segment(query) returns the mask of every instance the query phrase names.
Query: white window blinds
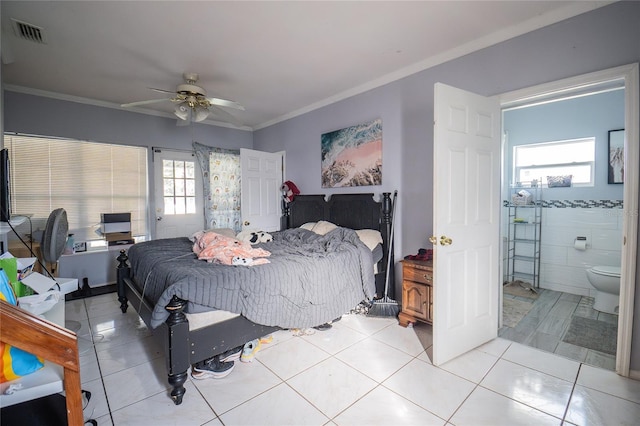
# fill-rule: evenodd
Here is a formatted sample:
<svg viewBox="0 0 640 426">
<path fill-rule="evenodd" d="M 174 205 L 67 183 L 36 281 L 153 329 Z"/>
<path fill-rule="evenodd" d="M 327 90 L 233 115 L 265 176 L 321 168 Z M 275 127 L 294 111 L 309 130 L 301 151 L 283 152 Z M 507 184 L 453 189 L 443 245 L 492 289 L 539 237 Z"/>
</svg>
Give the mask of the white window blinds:
<svg viewBox="0 0 640 426">
<path fill-rule="evenodd" d="M 100 238 L 94 232 L 100 221 L 100 213 L 131 212 L 133 235 L 147 235 L 147 148 L 102 143 L 18 135 L 5 135 L 4 141 L 10 156 L 10 177 L 12 214 L 32 214 L 34 219 L 46 219 L 52 210 L 61 207 L 67 211 L 70 231 L 78 234 L 76 240 L 86 240 Z"/>
</svg>

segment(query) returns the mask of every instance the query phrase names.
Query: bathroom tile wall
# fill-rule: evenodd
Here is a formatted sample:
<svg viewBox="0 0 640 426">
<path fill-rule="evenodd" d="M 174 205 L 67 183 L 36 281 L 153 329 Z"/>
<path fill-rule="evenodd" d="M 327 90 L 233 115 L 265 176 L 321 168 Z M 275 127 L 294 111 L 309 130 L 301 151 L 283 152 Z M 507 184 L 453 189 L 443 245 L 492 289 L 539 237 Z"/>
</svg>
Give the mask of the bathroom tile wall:
<svg viewBox="0 0 640 426">
<path fill-rule="evenodd" d="M 541 248 L 541 272 L 540 287 L 585 296 L 594 296 L 595 290 L 587 281 L 586 270 L 596 265 L 620 266 L 621 260 L 622 236 L 622 208 L 604 208 L 600 207 L 584 208 L 558 207 L 544 207 L 542 211 Z M 583 236 L 587 238 L 587 245 L 586 250 L 579 250 L 574 247 L 574 242 L 577 236 Z"/>
</svg>

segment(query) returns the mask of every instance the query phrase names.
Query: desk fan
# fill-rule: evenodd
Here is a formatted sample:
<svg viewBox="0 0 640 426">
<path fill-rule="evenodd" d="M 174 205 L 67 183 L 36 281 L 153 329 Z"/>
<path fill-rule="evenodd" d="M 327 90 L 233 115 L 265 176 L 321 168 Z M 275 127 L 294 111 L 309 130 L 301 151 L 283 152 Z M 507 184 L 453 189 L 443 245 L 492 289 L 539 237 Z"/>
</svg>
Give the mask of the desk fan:
<svg viewBox="0 0 640 426">
<path fill-rule="evenodd" d="M 50 274 L 53 277 L 57 268 L 57 264 L 63 252 L 65 246 L 69 228 L 66 211 L 62 208 L 58 208 L 51 212 L 47 220 L 43 234 L 40 248 L 43 260 L 47 264 L 52 264 Z"/>
<path fill-rule="evenodd" d="M 51 271 L 47 271 L 55 281 L 54 275 L 57 268 L 57 264 L 64 250 L 66 243 L 69 229 L 66 211 L 62 207 L 52 211 L 48 217 L 42 237 L 41 244 L 41 253 L 45 265 L 51 265 Z M 92 347 L 93 343 L 91 340 L 79 335 L 78 333 L 83 326 L 79 321 L 71 320 L 65 320 L 65 326 L 78 334 L 78 349 L 80 354 L 84 354 Z M 94 337 L 104 337 L 99 334 Z"/>
</svg>

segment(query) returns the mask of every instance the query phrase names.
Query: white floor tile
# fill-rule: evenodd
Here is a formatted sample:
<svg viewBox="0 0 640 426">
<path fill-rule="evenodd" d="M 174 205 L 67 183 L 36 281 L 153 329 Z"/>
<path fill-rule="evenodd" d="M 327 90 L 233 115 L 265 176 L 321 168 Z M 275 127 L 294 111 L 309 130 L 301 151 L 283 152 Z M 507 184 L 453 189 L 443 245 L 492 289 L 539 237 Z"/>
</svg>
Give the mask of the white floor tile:
<svg viewBox="0 0 640 426">
<path fill-rule="evenodd" d="M 548 425 L 561 425 L 561 419 L 549 415 L 533 408 L 478 386 L 472 393 L 459 410 L 455 413 L 451 419 L 451 423 L 457 426 L 496 426 L 535 425 L 539 426 Z"/>
<path fill-rule="evenodd" d="M 422 327 L 405 328 L 399 325 L 391 325 L 372 335 L 373 338 L 389 345 L 410 355 L 415 357 L 422 353 L 431 345 L 431 341 L 426 341 L 429 337 Z"/>
<path fill-rule="evenodd" d="M 294 377 L 287 381 L 290 386 L 329 418 L 333 418 L 339 413 L 376 386 L 376 382 L 353 368 L 334 358 L 329 358 Z"/>
<path fill-rule="evenodd" d="M 577 376 L 580 364 L 578 362 L 563 358 L 554 354 L 536 349 L 517 343 L 513 343 L 504 354 L 502 358 L 521 365 L 553 376 L 568 381 L 574 382 Z"/>
<path fill-rule="evenodd" d="M 330 420 L 321 413 L 291 388 L 285 384 L 281 384 L 259 395 L 236 408 L 219 416 L 223 424 L 240 426 L 245 425 L 250 426 L 261 425 L 265 426 L 272 425 L 290 425 L 294 426 L 311 425 L 324 425 Z"/>
<path fill-rule="evenodd" d="M 337 354 L 336 357 L 374 380 L 378 382 L 382 382 L 413 359 L 411 356 L 377 340 L 369 338 L 359 342 Z"/>
<path fill-rule="evenodd" d="M 85 309 L 84 298 L 76 300 L 65 302 L 65 320 L 86 320 L 88 317 L 86 307 Z"/>
<path fill-rule="evenodd" d="M 479 383 L 487 373 L 498 360 L 496 356 L 477 350 L 472 350 L 440 366 L 443 369 L 463 378 L 475 383 Z"/>
<path fill-rule="evenodd" d="M 286 380 L 306 369 L 316 364 L 329 357 L 328 353 L 306 341 L 303 338 L 297 337 L 270 347 L 265 346 L 265 349 L 261 350 L 256 356 L 259 361 L 282 379 Z"/>
<path fill-rule="evenodd" d="M 234 369 L 228 376 L 220 379 L 209 379 L 201 380 L 191 379 L 193 384 L 205 398 L 217 414 L 222 414 L 236 407 L 254 397 L 274 387 L 283 381 L 261 363 L 255 360 L 253 362 L 245 363 L 239 361 L 235 362 Z M 188 393 L 185 397 L 185 399 L 189 397 Z"/>
<path fill-rule="evenodd" d="M 94 296 L 81 299 L 85 301 L 85 305 L 90 309 L 96 305 L 107 303 L 112 303 L 118 300 L 117 292 L 108 293 Z"/>
<path fill-rule="evenodd" d="M 130 318 L 119 317 L 110 325 L 114 325 L 110 328 L 107 328 L 109 324 L 103 320 L 106 317 L 102 317 L 98 325 L 92 325 L 93 334 L 96 351 L 105 350 L 114 347 L 152 335 L 151 331 L 140 321 L 135 321 Z"/>
<path fill-rule="evenodd" d="M 117 410 L 112 413 L 115 425 L 122 426 L 137 426 L 144 425 L 165 426 L 176 425 L 174 426 L 200 425 L 204 424 L 216 418 L 215 414 L 195 388 L 189 381 L 185 385 L 187 393 L 181 404 L 177 405 L 168 397 L 165 392 L 161 392 L 150 397 Z"/>
<path fill-rule="evenodd" d="M 384 386 L 440 417 L 444 419 L 448 419 L 477 385 L 420 360 L 413 360 L 383 383 Z"/>
<path fill-rule="evenodd" d="M 185 384 L 187 391 L 181 406 L 175 406 L 170 397 L 164 357 L 151 334 L 132 308 L 126 315 L 120 312 L 116 293 L 66 302 L 66 318 L 79 326 L 82 388 L 93 392 L 84 417 L 97 419 L 100 425 L 111 425 L 109 409 L 113 410 L 114 425 L 140 424 L 267 425 L 271 424 L 314 425 L 444 425 L 557 424 L 569 405 L 565 424 L 635 424 L 640 416 L 640 382 L 620 377 L 613 372 L 585 365 L 580 366 L 577 362 L 498 338 L 438 368 L 431 365 L 432 327 L 418 322 L 413 328 L 400 328 L 396 319 L 346 315 L 329 330 L 297 338 L 288 330 L 275 331 L 273 342 L 264 345 L 252 363 L 238 363 L 230 375 L 222 379 L 190 380 Z M 569 401 L 577 374 L 577 385 Z"/>
<path fill-rule="evenodd" d="M 640 381 L 634 380 L 620 376 L 614 372 L 586 365 L 583 365 L 580 370 L 580 373 L 578 377 L 577 384 L 622 398 L 633 402 L 640 403 Z"/>
<path fill-rule="evenodd" d="M 640 404 L 623 399 L 601 392 L 581 386 L 577 385 L 572 396 L 568 411 L 566 416 L 566 420 L 577 425 L 637 425 L 640 420 Z"/>
<path fill-rule="evenodd" d="M 324 331 L 318 331 L 312 335 L 302 337 L 306 340 L 316 346 L 333 355 L 362 340 L 367 337 L 366 335 L 338 322 L 329 329 Z"/>
<path fill-rule="evenodd" d="M 362 315 L 343 315 L 340 321 L 341 325 L 347 326 L 359 332 L 369 336 L 389 326 L 397 325 L 398 323 L 397 319 L 393 318 L 377 317 L 369 317 Z"/>
<path fill-rule="evenodd" d="M 100 368 L 98 364 L 98 360 L 96 356 L 95 351 L 90 351 L 85 355 L 79 357 L 80 363 L 80 367 L 81 383 L 92 381 L 101 378 L 101 373 Z"/>
<path fill-rule="evenodd" d="M 92 297 L 82 300 L 89 301 L 86 303 L 87 311 L 87 316 L 90 318 L 94 318 L 103 316 L 108 315 L 116 316 L 120 315 L 124 315 L 120 308 L 120 302 L 115 298 L 110 297 L 94 301 Z"/>
<path fill-rule="evenodd" d="M 103 375 L 109 375 L 147 362 L 164 356 L 157 344 L 154 336 L 150 336 L 140 339 L 134 339 L 124 344 L 111 346 L 109 350 L 101 350 L 97 352 L 97 355 Z"/>
<path fill-rule="evenodd" d="M 557 417 L 562 418 L 569 399 L 573 384 L 544 373 L 504 360 L 499 360 L 490 372 L 481 382 L 482 386 L 527 405 Z"/>
<path fill-rule="evenodd" d="M 84 409 L 84 415 L 85 419 L 91 418 L 95 419 L 109 414 L 109 407 L 104 389 L 102 380 L 98 379 L 88 382 L 82 383 L 82 389 L 91 392 L 91 398 L 88 404 Z"/>
<path fill-rule="evenodd" d="M 93 419 L 96 420 L 98 425 L 101 426 L 113 426 L 112 420 L 110 415 L 106 415 L 98 418 Z"/>
<path fill-rule="evenodd" d="M 481 351 L 500 358 L 509 347 L 512 343 L 511 341 L 498 337 L 476 348 Z"/>
<path fill-rule="evenodd" d="M 131 368 L 109 375 L 103 377 L 104 385 L 109 403 L 110 409 L 114 411 L 134 403 L 161 392 L 166 392 L 170 387 L 167 382 L 166 369 L 164 359 L 158 359 L 156 360 L 147 362 L 138 366 Z M 165 397 L 169 398 L 167 393 L 165 393 Z"/>
<path fill-rule="evenodd" d="M 401 426 L 406 425 L 441 426 L 445 424 L 444 420 L 438 417 L 386 388 L 382 386 L 378 386 L 339 415 L 334 418 L 334 423 L 340 426 L 364 425 L 390 425 Z"/>
</svg>

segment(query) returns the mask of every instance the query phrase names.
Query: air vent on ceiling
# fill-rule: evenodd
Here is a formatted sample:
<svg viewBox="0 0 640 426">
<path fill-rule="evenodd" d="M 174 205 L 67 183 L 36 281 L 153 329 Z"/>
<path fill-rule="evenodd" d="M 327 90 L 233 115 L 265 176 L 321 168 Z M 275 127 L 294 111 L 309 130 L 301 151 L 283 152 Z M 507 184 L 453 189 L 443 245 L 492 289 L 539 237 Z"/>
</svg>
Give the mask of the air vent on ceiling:
<svg viewBox="0 0 640 426">
<path fill-rule="evenodd" d="M 24 22 L 17 20 L 12 18 L 11 20 L 15 35 L 19 38 L 37 43 L 43 44 L 47 44 L 43 28 Z"/>
</svg>

